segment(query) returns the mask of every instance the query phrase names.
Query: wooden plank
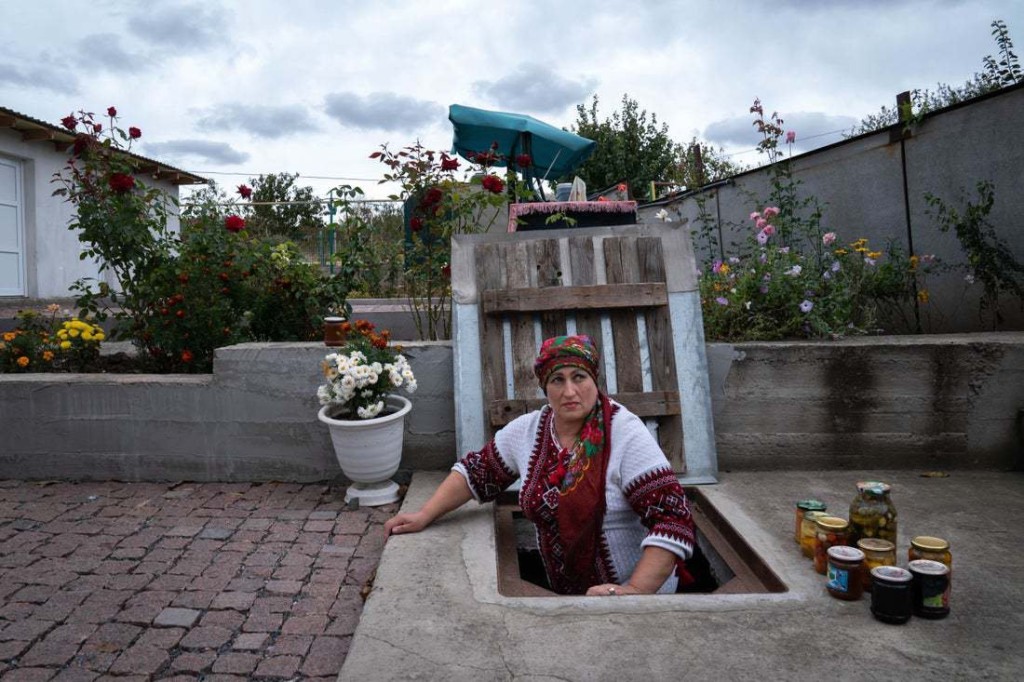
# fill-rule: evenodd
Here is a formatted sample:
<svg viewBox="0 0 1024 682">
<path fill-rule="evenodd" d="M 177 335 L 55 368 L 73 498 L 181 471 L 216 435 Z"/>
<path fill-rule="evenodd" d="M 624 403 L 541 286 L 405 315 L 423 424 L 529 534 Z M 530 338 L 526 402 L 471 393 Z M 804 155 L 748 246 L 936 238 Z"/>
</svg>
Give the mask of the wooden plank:
<svg viewBox="0 0 1024 682">
<path fill-rule="evenodd" d="M 47 129 L 24 130 L 21 135 L 22 141 L 31 141 L 50 140 L 55 138 L 55 133 Z"/>
<path fill-rule="evenodd" d="M 573 287 L 583 287 L 596 285 L 597 279 L 594 260 L 594 246 L 593 239 L 589 237 L 570 237 L 568 241 L 570 274 Z M 576 327 L 576 333 L 590 336 L 598 346 L 599 351 L 603 353 L 604 349 L 600 348 L 602 336 L 601 327 L 601 318 L 598 312 L 573 306 L 568 307 L 575 311 Z M 603 392 L 607 391 L 605 371 L 600 371 L 598 378 L 599 389 Z"/>
<path fill-rule="evenodd" d="M 537 396 L 537 380 L 533 373 L 533 363 L 536 356 L 537 348 L 534 326 L 534 316 L 532 312 L 523 312 L 510 315 L 512 341 L 511 345 L 513 372 L 514 398 L 531 398 Z M 518 241 L 506 244 L 506 253 L 501 265 L 506 268 L 508 288 L 524 288 L 530 286 L 530 271 L 533 267 L 531 254 L 525 241 Z"/>
<path fill-rule="evenodd" d="M 667 306 L 648 309 L 644 311 L 650 366 L 652 391 L 674 390 L 678 387 L 670 313 Z M 686 473 L 682 423 L 680 417 L 672 416 L 658 420 L 658 441 L 674 470 L 678 473 Z M 646 237 L 637 239 L 637 249 L 640 278 L 645 281 L 664 282 L 666 276 L 661 239 Z"/>
<path fill-rule="evenodd" d="M 5 114 L 0 114 L 0 127 L 6 127 L 4 128 L 12 127 L 16 124 L 17 120 L 14 116 Z"/>
<path fill-rule="evenodd" d="M 537 289 L 535 291 L 542 296 L 551 296 L 562 291 L 563 277 L 559 244 L 556 239 L 543 239 L 532 242 L 532 252 Z M 566 306 L 559 306 L 555 308 L 549 308 L 540 314 L 542 339 L 566 334 Z"/>
<path fill-rule="evenodd" d="M 615 393 L 611 398 L 622 404 L 639 417 L 666 417 L 671 416 L 677 420 L 682 411 L 678 393 L 674 391 L 647 392 Z M 488 402 L 488 420 L 493 427 L 500 427 L 510 422 L 519 416 L 540 408 L 548 402 L 545 398 L 529 399 L 499 400 Z"/>
<path fill-rule="evenodd" d="M 485 401 L 504 399 L 506 395 L 506 382 L 502 320 L 497 317 L 481 315 L 479 323 L 479 345 L 482 374 L 482 394 Z M 475 250 L 476 276 L 480 289 L 493 288 L 503 288 L 508 285 L 504 277 L 504 269 L 500 266 L 501 252 L 499 243 L 479 244 Z M 494 431 L 488 422 L 486 436 L 488 441 L 493 435 Z M 480 443 L 472 446 L 479 447 Z"/>
<path fill-rule="evenodd" d="M 643 390 L 643 384 L 640 357 L 638 332 L 635 309 L 628 308 L 613 310 L 609 315 L 612 326 L 612 335 L 615 348 L 616 384 L 619 391 L 626 392 L 638 392 Z M 609 237 L 604 240 L 603 245 L 605 259 L 606 281 L 610 284 L 626 284 L 638 282 L 639 276 L 635 237 Z"/>
<path fill-rule="evenodd" d="M 656 306 L 666 306 L 668 302 L 667 288 L 664 282 L 553 287 L 541 289 L 526 288 L 522 289 L 490 290 L 483 293 L 481 297 L 483 313 L 490 314 L 509 312 L 528 312 L 625 308 L 634 308 Z"/>
</svg>

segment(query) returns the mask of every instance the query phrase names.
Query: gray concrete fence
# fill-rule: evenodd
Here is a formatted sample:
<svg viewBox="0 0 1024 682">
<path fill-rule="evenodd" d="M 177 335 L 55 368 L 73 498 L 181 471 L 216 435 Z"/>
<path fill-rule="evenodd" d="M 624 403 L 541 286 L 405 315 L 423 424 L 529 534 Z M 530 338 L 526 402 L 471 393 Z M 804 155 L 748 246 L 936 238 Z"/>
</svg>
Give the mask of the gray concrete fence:
<svg viewBox="0 0 1024 682">
<path fill-rule="evenodd" d="M 1012 468 L 1021 465 L 1021 415 L 1024 408 L 1024 333 L 865 338 L 831 342 L 708 344 L 719 467 L 724 470 L 880 468 Z M 327 349 L 317 343 L 251 343 L 218 349 L 213 375 L 0 375 L 0 478 L 232 481 L 315 481 L 341 478 L 326 429 L 316 418 L 315 388 L 320 383 L 319 362 Z M 436 470 L 448 468 L 456 457 L 451 345 L 447 342 L 413 342 L 403 344 L 420 384 L 406 426 L 404 470 Z"/>
</svg>

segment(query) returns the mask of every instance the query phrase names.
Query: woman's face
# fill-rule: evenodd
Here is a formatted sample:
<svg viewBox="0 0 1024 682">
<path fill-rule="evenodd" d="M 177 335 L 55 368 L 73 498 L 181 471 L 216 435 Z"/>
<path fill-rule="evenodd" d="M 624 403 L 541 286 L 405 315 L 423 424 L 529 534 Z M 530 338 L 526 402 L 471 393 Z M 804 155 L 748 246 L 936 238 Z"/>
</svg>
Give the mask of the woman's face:
<svg viewBox="0 0 1024 682">
<path fill-rule="evenodd" d="M 545 390 L 549 403 L 560 421 L 583 421 L 593 408 L 598 398 L 598 388 L 593 378 L 585 371 L 576 367 L 564 367 L 552 373 L 547 382 Z"/>
</svg>

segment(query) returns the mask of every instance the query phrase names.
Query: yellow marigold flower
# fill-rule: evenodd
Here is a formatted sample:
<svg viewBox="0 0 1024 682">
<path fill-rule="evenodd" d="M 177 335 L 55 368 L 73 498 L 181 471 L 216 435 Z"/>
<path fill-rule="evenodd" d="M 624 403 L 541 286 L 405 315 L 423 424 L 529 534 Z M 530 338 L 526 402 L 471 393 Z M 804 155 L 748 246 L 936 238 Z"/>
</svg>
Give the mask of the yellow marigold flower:
<svg viewBox="0 0 1024 682">
<path fill-rule="evenodd" d="M 30 359 L 26 356 L 22 356 L 17 359 L 17 364 L 21 367 L 27 367 L 30 363 Z"/>
<path fill-rule="evenodd" d="M 63 341 L 59 344 L 61 349 L 65 350 L 70 349 L 72 345 L 70 341 Z"/>
<path fill-rule="evenodd" d="M 862 246 L 868 242 L 867 238 L 862 237 L 857 240 L 850 245 L 852 246 Z"/>
<path fill-rule="evenodd" d="M 867 255 L 869 258 L 876 259 L 880 258 L 882 256 L 882 252 L 878 251 L 870 251 Z"/>
<path fill-rule="evenodd" d="M 87 329 L 81 333 L 81 337 L 83 340 L 88 342 L 93 340 L 93 336 L 91 331 Z"/>
<path fill-rule="evenodd" d="M 923 289 L 918 292 L 917 297 L 920 303 L 928 303 L 930 296 L 929 292 Z"/>
<path fill-rule="evenodd" d="M 105 334 L 101 331 L 94 333 L 93 338 L 96 342 L 103 341 L 105 338 Z"/>
<path fill-rule="evenodd" d="M 909 262 L 910 270 L 916 270 L 918 266 L 919 262 L 919 257 L 916 255 L 914 255 L 909 258 Z"/>
<path fill-rule="evenodd" d="M 54 353 L 51 351 L 47 350 L 43 352 L 42 356 L 44 361 L 49 362 L 53 360 L 54 358 Z"/>
<path fill-rule="evenodd" d="M 16 338 L 16 334 L 12 332 L 7 332 L 2 335 L 4 336 L 3 337 L 4 341 L 10 342 L 14 340 Z"/>
<path fill-rule="evenodd" d="M 68 335 L 68 334 L 67 330 L 63 329 L 59 329 L 61 330 L 58 330 L 57 335 L 60 339 L 66 339 Z"/>
<path fill-rule="evenodd" d="M 841 248 L 834 250 L 834 254 L 840 256 L 845 255 L 849 252 L 845 249 Z"/>
<path fill-rule="evenodd" d="M 74 329 L 69 330 L 68 334 L 73 338 L 75 338 L 79 336 L 81 332 L 76 328 L 72 328 Z"/>
<path fill-rule="evenodd" d="M 855 252 L 860 253 L 864 253 L 868 251 L 868 249 L 862 246 L 859 246 L 854 249 Z"/>
</svg>

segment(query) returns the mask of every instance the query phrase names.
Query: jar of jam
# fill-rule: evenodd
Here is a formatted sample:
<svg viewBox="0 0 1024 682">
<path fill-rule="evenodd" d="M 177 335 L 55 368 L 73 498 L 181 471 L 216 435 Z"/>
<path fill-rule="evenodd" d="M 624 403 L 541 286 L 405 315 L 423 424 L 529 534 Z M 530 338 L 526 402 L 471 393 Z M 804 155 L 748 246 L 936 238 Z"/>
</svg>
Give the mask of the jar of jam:
<svg viewBox="0 0 1024 682">
<path fill-rule="evenodd" d="M 801 538 L 800 543 L 803 556 L 813 559 L 815 551 L 815 546 L 817 530 L 817 525 L 816 520 L 823 516 L 827 516 L 827 513 L 823 511 L 807 511 L 804 515 L 801 526 Z"/>
<path fill-rule="evenodd" d="M 942 563 L 951 569 L 952 557 L 949 542 L 941 538 L 930 536 L 917 536 L 912 539 L 910 547 L 908 551 L 908 559 L 911 561 L 921 559 L 926 559 Z"/>
<path fill-rule="evenodd" d="M 912 607 L 914 615 L 931 619 L 938 619 L 946 617 L 950 611 L 949 598 L 950 594 L 949 585 L 949 569 L 946 565 L 939 562 L 925 559 L 920 559 L 908 562 L 908 568 L 912 574 Z"/>
<path fill-rule="evenodd" d="M 865 590 L 870 591 L 874 588 L 871 572 L 877 566 L 896 566 L 896 555 L 895 546 L 891 541 L 874 538 L 864 538 L 857 541 L 857 546 L 865 555 L 865 569 L 863 573 Z"/>
<path fill-rule="evenodd" d="M 876 481 L 862 481 L 857 483 L 858 494 L 850 504 L 850 539 L 853 543 L 862 538 L 879 538 L 887 540 L 895 544 L 897 540 L 897 512 L 890 498 L 890 485 Z"/>
<path fill-rule="evenodd" d="M 827 509 L 826 504 L 817 500 L 809 499 L 796 502 L 795 526 L 794 535 L 795 540 L 798 544 L 801 542 L 802 524 L 804 516 L 807 511 L 818 511 L 823 512 Z"/>
<path fill-rule="evenodd" d="M 913 574 L 908 570 L 895 566 L 878 566 L 870 570 L 872 586 L 871 611 L 877 619 L 890 624 L 904 624 L 911 618 L 913 601 L 912 586 Z"/>
<path fill-rule="evenodd" d="M 347 335 L 347 331 L 345 328 L 345 317 L 324 317 L 324 342 L 327 347 L 337 347 L 345 344 Z"/>
<path fill-rule="evenodd" d="M 856 548 L 847 546 L 838 545 L 830 547 L 827 551 L 827 578 L 826 589 L 834 597 L 845 600 L 857 600 L 861 598 L 863 591 L 864 553 Z"/>
<path fill-rule="evenodd" d="M 844 519 L 832 516 L 823 516 L 816 519 L 817 526 L 814 556 L 814 567 L 817 573 L 825 575 L 827 570 L 827 552 L 830 547 L 848 545 L 848 522 Z"/>
</svg>

